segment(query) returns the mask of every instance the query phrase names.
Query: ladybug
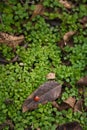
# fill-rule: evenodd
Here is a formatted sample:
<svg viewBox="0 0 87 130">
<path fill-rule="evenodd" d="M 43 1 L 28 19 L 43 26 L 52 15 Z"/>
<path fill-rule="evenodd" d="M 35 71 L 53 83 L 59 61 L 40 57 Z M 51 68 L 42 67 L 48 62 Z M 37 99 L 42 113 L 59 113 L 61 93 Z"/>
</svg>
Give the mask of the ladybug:
<svg viewBox="0 0 87 130">
<path fill-rule="evenodd" d="M 35 96 L 34 99 L 34 101 L 38 102 L 40 99 L 40 97 L 39 96 Z"/>
</svg>

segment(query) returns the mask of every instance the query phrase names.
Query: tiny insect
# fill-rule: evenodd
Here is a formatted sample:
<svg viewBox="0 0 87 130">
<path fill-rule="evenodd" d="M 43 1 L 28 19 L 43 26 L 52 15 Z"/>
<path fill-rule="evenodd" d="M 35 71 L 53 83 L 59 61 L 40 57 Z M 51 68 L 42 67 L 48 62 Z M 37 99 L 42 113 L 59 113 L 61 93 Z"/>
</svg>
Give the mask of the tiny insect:
<svg viewBox="0 0 87 130">
<path fill-rule="evenodd" d="M 38 102 L 40 99 L 40 97 L 36 96 L 34 97 L 34 101 Z"/>
</svg>

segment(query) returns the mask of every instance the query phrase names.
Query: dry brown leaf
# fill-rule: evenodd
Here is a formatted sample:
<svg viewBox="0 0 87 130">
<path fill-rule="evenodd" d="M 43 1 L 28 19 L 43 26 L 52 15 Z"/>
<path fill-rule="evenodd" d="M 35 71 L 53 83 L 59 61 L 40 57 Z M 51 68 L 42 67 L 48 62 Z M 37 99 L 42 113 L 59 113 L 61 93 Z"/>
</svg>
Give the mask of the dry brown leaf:
<svg viewBox="0 0 87 130">
<path fill-rule="evenodd" d="M 87 16 L 84 16 L 83 18 L 78 21 L 82 24 L 82 26 L 84 29 L 87 28 Z"/>
<path fill-rule="evenodd" d="M 71 122 L 61 125 L 59 125 L 56 130 L 82 130 L 82 128 L 78 122 L 74 121 L 75 122 Z"/>
<path fill-rule="evenodd" d="M 52 104 L 52 106 L 58 109 L 59 109 L 59 106 L 56 101 L 53 101 Z"/>
<path fill-rule="evenodd" d="M 76 100 L 75 98 L 71 97 L 68 98 L 68 99 L 64 101 L 66 103 L 73 108 L 75 104 Z"/>
<path fill-rule="evenodd" d="M 39 128 L 37 128 L 37 130 L 42 130 Z"/>
<path fill-rule="evenodd" d="M 83 100 L 81 99 L 77 101 L 74 107 L 74 111 L 77 112 L 81 112 L 83 107 Z"/>
<path fill-rule="evenodd" d="M 63 36 L 63 40 L 64 40 L 66 46 L 67 43 L 70 39 L 76 32 L 77 31 L 70 31 L 64 34 L 66 35 Z"/>
<path fill-rule="evenodd" d="M 64 0 L 59 0 L 59 1 L 65 8 L 70 9 L 74 6 L 70 1 Z"/>
<path fill-rule="evenodd" d="M 52 106 L 56 108 L 60 111 L 65 110 L 70 108 L 71 107 L 67 104 L 63 102 L 60 104 L 59 104 L 55 101 L 53 101 L 52 104 Z"/>
<path fill-rule="evenodd" d="M 24 41 L 24 36 L 22 35 L 18 36 L 14 36 L 7 33 L 0 32 L 0 42 L 1 44 L 5 44 L 13 48 L 14 48 L 19 45 Z"/>
<path fill-rule="evenodd" d="M 55 79 L 55 73 L 48 73 L 47 75 L 47 79 Z"/>
<path fill-rule="evenodd" d="M 38 15 L 42 15 L 44 13 L 44 9 L 43 5 L 39 4 L 37 5 L 36 5 L 35 9 L 31 17 L 31 19 Z"/>
<path fill-rule="evenodd" d="M 62 86 L 57 82 L 53 81 L 49 81 L 47 82 L 42 85 L 37 89 L 35 89 L 37 90 L 33 92 L 25 101 L 22 108 L 22 111 L 25 112 L 29 110 L 33 110 L 37 108 L 39 104 L 46 104 L 47 102 L 51 102 L 57 99 L 61 94 L 61 90 Z"/>
<path fill-rule="evenodd" d="M 77 82 L 77 84 L 85 86 L 83 85 L 85 85 L 86 87 L 87 83 L 87 76 L 82 78 Z"/>
<path fill-rule="evenodd" d="M 64 40 L 60 40 L 57 44 L 61 49 L 63 49 L 65 45 Z"/>
</svg>

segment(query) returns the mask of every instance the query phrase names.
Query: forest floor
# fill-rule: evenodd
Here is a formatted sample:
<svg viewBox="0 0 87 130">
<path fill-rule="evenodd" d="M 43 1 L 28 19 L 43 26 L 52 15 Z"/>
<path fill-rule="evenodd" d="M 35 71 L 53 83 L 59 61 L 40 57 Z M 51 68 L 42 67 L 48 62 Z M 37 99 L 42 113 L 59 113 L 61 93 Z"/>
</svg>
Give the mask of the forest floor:
<svg viewBox="0 0 87 130">
<path fill-rule="evenodd" d="M 18 0 L 8 0 L 6 1 L 2 0 L 0 3 L 0 130 L 87 130 L 87 1 L 85 0 L 80 1 L 80 0 L 42 0 Z"/>
</svg>

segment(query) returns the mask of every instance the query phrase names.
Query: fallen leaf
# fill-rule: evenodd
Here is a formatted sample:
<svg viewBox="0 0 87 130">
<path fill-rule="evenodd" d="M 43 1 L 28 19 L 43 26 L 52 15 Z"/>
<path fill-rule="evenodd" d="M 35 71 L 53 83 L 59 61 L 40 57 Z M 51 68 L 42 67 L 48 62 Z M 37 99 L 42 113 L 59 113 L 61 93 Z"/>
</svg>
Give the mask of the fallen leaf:
<svg viewBox="0 0 87 130">
<path fill-rule="evenodd" d="M 82 130 L 82 128 L 78 122 L 74 121 L 75 122 L 71 122 L 61 125 L 60 125 L 55 129 L 58 130 Z"/>
<path fill-rule="evenodd" d="M 84 16 L 83 18 L 79 20 L 81 22 L 79 23 L 85 24 L 83 23 L 87 23 L 87 16 Z"/>
<path fill-rule="evenodd" d="M 37 128 L 37 130 L 42 130 L 39 128 Z"/>
<path fill-rule="evenodd" d="M 87 16 L 84 16 L 83 18 L 78 21 L 82 24 L 83 29 L 84 28 L 87 28 Z"/>
<path fill-rule="evenodd" d="M 71 97 L 68 98 L 68 99 L 64 101 L 66 103 L 73 108 L 75 104 L 76 100 L 75 98 Z"/>
<path fill-rule="evenodd" d="M 64 40 L 60 40 L 57 44 L 61 49 L 63 49 L 65 45 Z"/>
<path fill-rule="evenodd" d="M 66 46 L 67 43 L 76 32 L 77 31 L 70 31 L 66 33 L 65 34 L 63 37 L 63 39 Z"/>
<path fill-rule="evenodd" d="M 33 110 L 37 108 L 39 104 L 46 104 L 47 102 L 51 102 L 57 99 L 61 94 L 61 90 L 62 86 L 58 83 L 55 81 L 49 81 L 47 82 L 42 85 L 37 89 L 35 89 L 37 90 L 33 92 L 25 101 L 22 107 L 22 111 L 25 112 L 29 110 Z M 35 96 L 38 96 L 39 98 L 39 100 L 37 101 L 34 100 Z"/>
<path fill-rule="evenodd" d="M 81 112 L 83 107 L 83 100 L 81 99 L 77 101 L 74 107 L 74 111 L 77 112 Z"/>
<path fill-rule="evenodd" d="M 59 109 L 60 111 L 69 109 L 71 107 L 66 103 L 62 102 L 59 106 Z"/>
<path fill-rule="evenodd" d="M 58 109 L 59 111 L 59 106 L 56 101 L 53 101 L 52 104 L 52 106 Z"/>
<path fill-rule="evenodd" d="M 64 0 L 59 0 L 59 1 L 65 8 L 70 9 L 74 6 L 70 1 Z"/>
<path fill-rule="evenodd" d="M 2 43 L 7 45 L 13 48 L 14 48 L 19 45 L 24 41 L 24 36 L 22 35 L 18 36 L 14 36 L 7 33 L 0 32 L 0 41 L 1 45 Z"/>
<path fill-rule="evenodd" d="M 64 103 L 59 104 L 55 101 L 53 101 L 52 104 L 52 106 L 58 109 L 58 111 L 66 110 L 67 109 L 71 107 L 67 104 L 63 102 Z"/>
<path fill-rule="evenodd" d="M 85 86 L 87 85 L 87 76 L 86 76 L 82 78 L 78 81 L 77 82 L 78 85 Z"/>
<path fill-rule="evenodd" d="M 38 15 L 42 15 L 44 12 L 44 6 L 40 4 L 39 4 L 35 6 L 35 9 L 31 17 L 31 19 Z"/>
<path fill-rule="evenodd" d="M 48 73 L 47 75 L 47 79 L 55 79 L 55 73 Z"/>
</svg>

